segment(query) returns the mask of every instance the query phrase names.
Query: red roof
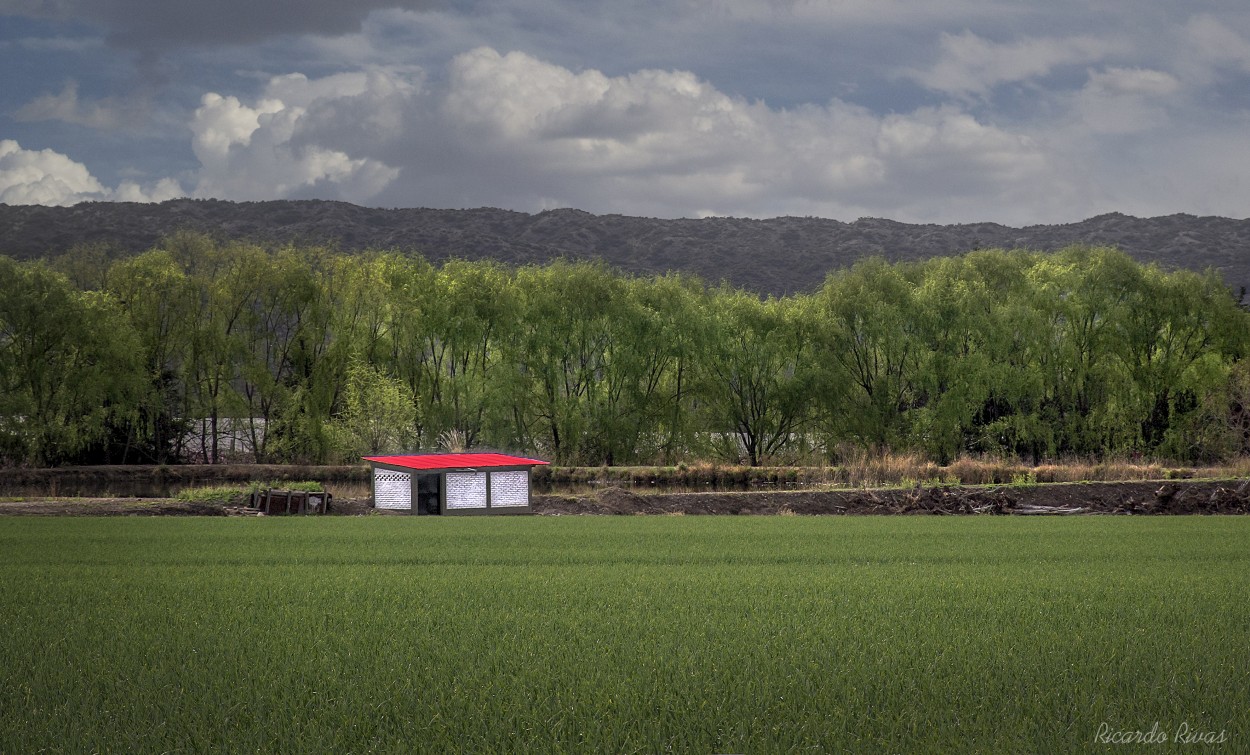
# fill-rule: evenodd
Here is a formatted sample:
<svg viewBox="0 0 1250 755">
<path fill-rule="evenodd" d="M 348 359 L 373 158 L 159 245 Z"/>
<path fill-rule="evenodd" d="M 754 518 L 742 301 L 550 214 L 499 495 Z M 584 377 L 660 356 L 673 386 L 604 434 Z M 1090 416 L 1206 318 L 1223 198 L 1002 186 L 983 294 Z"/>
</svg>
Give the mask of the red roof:
<svg viewBox="0 0 1250 755">
<path fill-rule="evenodd" d="M 499 467 L 545 465 L 550 463 L 545 461 L 496 453 L 449 453 L 445 454 L 427 454 L 363 457 L 364 460 L 394 466 L 422 470 Z"/>
</svg>

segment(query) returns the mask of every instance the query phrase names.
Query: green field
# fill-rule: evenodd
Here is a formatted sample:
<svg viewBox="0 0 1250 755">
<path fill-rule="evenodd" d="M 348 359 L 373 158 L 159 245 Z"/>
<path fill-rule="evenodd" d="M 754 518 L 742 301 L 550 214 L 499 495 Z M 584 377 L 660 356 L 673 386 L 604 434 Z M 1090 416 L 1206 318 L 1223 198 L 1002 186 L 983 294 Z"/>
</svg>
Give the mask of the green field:
<svg viewBox="0 0 1250 755">
<path fill-rule="evenodd" d="M 352 519 L 6 518 L 0 523 L 0 752 L 390 752 L 431 751 L 758 752 L 804 750 L 851 752 L 1062 752 L 1095 748 L 1100 723 L 1112 731 L 1223 732 L 1224 745 L 1180 745 L 1180 751 L 1250 751 L 1250 518 L 874 518 L 741 517 L 371 518 Z"/>
</svg>

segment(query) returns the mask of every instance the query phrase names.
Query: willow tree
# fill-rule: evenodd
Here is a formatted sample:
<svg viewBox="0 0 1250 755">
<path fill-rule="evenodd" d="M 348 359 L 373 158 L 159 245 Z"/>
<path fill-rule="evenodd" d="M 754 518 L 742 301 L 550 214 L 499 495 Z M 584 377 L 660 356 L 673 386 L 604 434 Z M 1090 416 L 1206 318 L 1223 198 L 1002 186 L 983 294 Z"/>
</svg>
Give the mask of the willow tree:
<svg viewBox="0 0 1250 755">
<path fill-rule="evenodd" d="M 1247 343 L 1245 317 L 1222 282 L 1214 274 L 1202 275 L 1186 271 L 1164 272 L 1154 266 L 1141 268 L 1139 285 L 1131 292 L 1129 303 L 1115 324 L 1116 337 L 1112 354 L 1129 377 L 1134 404 L 1131 417 L 1140 449 L 1149 452 L 1161 449 L 1175 457 L 1211 457 L 1211 451 L 1191 442 L 1197 437 L 1210 437 L 1201 426 L 1223 424 L 1220 419 L 1211 417 L 1211 406 L 1202 398 L 1218 394 L 1227 383 L 1231 362 L 1244 352 Z"/>
<path fill-rule="evenodd" d="M 921 367 L 927 362 L 926 346 L 920 333 L 916 299 L 918 267 L 893 265 L 876 258 L 858 263 L 849 270 L 830 275 L 817 295 L 816 303 L 823 331 L 820 358 L 833 369 L 833 382 L 843 389 L 827 395 L 823 408 L 824 423 L 829 440 L 849 439 L 871 449 L 882 450 L 903 445 L 909 438 L 910 411 L 916 400 Z"/>
<path fill-rule="evenodd" d="M 603 454 L 603 435 L 592 419 L 603 416 L 604 382 L 609 366 L 607 359 L 615 319 L 623 298 L 624 280 L 601 264 L 558 262 L 541 267 L 532 266 L 518 270 L 516 278 L 516 289 L 520 311 L 515 338 L 502 344 L 516 372 L 511 391 L 516 434 L 523 445 L 540 448 L 565 464 L 583 462 Z"/>
<path fill-rule="evenodd" d="M 93 445 L 105 443 L 118 427 L 134 421 L 146 389 L 138 339 L 115 299 L 105 292 L 75 290 L 64 276 L 49 269 L 43 262 L 21 263 L 0 256 L 0 398 L 0 452 L 11 461 L 42 465 L 73 461 Z"/>
<path fill-rule="evenodd" d="M 711 443 L 721 457 L 736 461 L 743 456 L 752 467 L 780 455 L 806 428 L 817 386 L 816 356 L 813 350 L 817 328 L 812 307 L 803 299 L 764 300 L 744 291 L 721 288 L 712 295 L 710 313 L 703 325 L 698 367 L 703 376 L 699 397 Z"/>
<path fill-rule="evenodd" d="M 190 426 L 188 384 L 193 339 L 199 312 L 194 283 L 167 250 L 153 250 L 132 258 L 116 262 L 109 268 L 106 279 L 108 291 L 117 299 L 138 339 L 147 384 L 140 410 L 140 421 L 133 427 L 144 436 L 133 440 L 144 449 L 145 461 L 164 463 L 183 458 L 183 446 Z"/>
<path fill-rule="evenodd" d="M 605 416 L 615 427 L 611 452 L 616 459 L 632 459 L 646 463 L 658 458 L 671 462 L 684 455 L 696 437 L 689 404 L 697 392 L 697 365 L 703 344 L 709 300 L 701 282 L 689 276 L 670 274 L 661 277 L 628 281 L 625 308 L 616 323 L 609 358 L 613 380 L 609 402 L 605 406 Z"/>
<path fill-rule="evenodd" d="M 1011 382 L 1011 362 L 1003 360 L 1011 342 L 1011 321 L 998 311 L 998 302 L 1020 292 L 1020 276 L 1020 260 L 999 252 L 980 252 L 963 257 L 933 259 L 922 264 L 913 296 L 911 331 L 917 336 L 917 364 L 911 425 L 914 446 L 943 464 L 974 448 L 978 440 L 977 425 L 987 407 Z"/>
<path fill-rule="evenodd" d="M 417 400 L 426 444 L 433 444 L 441 437 L 454 435 L 469 447 L 500 439 L 509 425 L 505 401 L 500 394 L 511 384 L 500 365 L 503 343 L 511 339 L 518 319 L 519 307 L 510 272 L 495 262 L 449 261 L 428 277 L 428 289 L 413 298 L 413 316 L 419 319 L 423 359 L 416 364 L 419 375 Z"/>
<path fill-rule="evenodd" d="M 375 366 L 356 358 L 349 365 L 344 376 L 341 408 L 327 425 L 326 430 L 335 461 L 351 463 L 359 460 L 360 456 L 372 453 L 398 453 L 412 448 L 414 441 L 414 401 L 403 381 L 384 374 Z"/>
</svg>

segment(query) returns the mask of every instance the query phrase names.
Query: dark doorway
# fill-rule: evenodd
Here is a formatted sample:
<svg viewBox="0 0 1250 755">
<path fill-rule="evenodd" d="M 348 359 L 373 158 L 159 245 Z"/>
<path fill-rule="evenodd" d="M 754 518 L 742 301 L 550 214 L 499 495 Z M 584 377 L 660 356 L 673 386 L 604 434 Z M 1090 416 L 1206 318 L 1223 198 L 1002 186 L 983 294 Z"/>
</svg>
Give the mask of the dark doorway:
<svg viewBox="0 0 1250 755">
<path fill-rule="evenodd" d="M 419 474 L 417 478 L 417 488 L 416 513 L 420 515 L 440 514 L 441 481 L 442 477 L 438 474 Z"/>
</svg>

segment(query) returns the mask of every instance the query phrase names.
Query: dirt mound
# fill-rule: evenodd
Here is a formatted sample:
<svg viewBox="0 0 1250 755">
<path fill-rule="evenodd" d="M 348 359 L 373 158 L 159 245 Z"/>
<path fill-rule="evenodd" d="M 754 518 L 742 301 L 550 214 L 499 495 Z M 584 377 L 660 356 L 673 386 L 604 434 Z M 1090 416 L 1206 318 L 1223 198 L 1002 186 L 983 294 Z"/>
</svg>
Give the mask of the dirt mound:
<svg viewBox="0 0 1250 755">
<path fill-rule="evenodd" d="M 1250 513 L 1250 480 L 1214 486 L 1190 486 L 1173 483 L 1163 484 L 1155 491 L 1153 501 L 1127 504 L 1121 513 L 1205 514 L 1241 514 Z"/>
<path fill-rule="evenodd" d="M 637 494 L 627 489 L 611 487 L 587 496 L 538 495 L 533 498 L 533 509 L 540 514 L 791 514 L 816 515 L 858 514 L 1005 515 L 1115 514 L 1250 514 L 1250 480 L 1220 481 L 1196 481 L 1085 483 L 984 487 L 941 486 L 878 490 L 844 490 L 813 492 L 746 492 Z"/>
</svg>

